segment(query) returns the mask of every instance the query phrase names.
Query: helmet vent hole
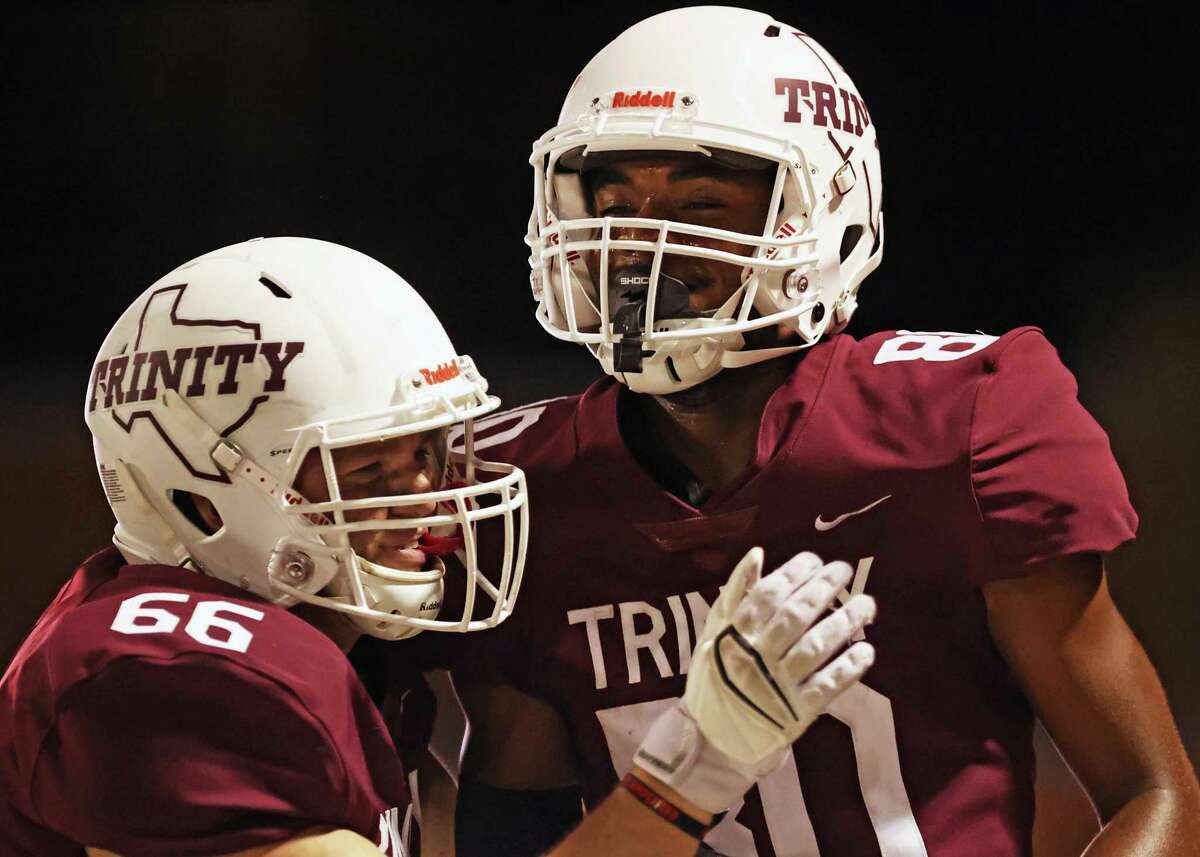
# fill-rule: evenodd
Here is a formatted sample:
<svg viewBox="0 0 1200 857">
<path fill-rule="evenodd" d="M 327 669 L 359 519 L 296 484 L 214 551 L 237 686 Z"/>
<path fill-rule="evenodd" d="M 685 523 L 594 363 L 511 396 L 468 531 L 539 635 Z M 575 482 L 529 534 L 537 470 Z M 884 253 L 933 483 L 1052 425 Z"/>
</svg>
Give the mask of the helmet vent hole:
<svg viewBox="0 0 1200 857">
<path fill-rule="evenodd" d="M 276 298 L 289 299 L 293 296 L 286 291 L 283 287 L 268 277 L 264 275 L 259 277 L 259 282 L 269 290 Z"/>
<path fill-rule="evenodd" d="M 767 27 L 764 31 L 763 36 L 771 38 L 778 37 L 780 34 L 780 28 L 774 24 Z"/>
<path fill-rule="evenodd" d="M 221 524 L 220 517 L 212 503 L 205 498 L 199 498 L 208 506 L 209 514 L 215 521 L 208 520 L 202 513 L 197 502 L 197 495 L 182 490 L 172 489 L 168 493 L 171 502 L 187 521 L 206 536 L 211 536 L 218 532 Z"/>
<path fill-rule="evenodd" d="M 672 358 L 669 355 L 666 359 L 665 364 L 668 372 L 673 380 L 677 383 L 683 383 L 676 369 Z"/>
<path fill-rule="evenodd" d="M 840 261 L 844 263 L 857 246 L 864 232 L 863 226 L 859 224 L 852 224 L 846 228 L 843 234 L 840 246 L 839 253 Z"/>
</svg>

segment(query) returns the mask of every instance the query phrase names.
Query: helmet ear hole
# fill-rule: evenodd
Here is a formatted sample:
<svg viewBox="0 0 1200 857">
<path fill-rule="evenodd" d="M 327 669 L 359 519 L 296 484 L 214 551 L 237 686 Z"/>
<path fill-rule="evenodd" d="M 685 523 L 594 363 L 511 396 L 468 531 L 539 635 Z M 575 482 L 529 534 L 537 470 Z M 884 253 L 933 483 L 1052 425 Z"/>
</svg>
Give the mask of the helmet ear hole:
<svg viewBox="0 0 1200 857">
<path fill-rule="evenodd" d="M 858 245 L 864 233 L 864 227 L 859 224 L 852 224 L 846 227 L 841 240 L 839 251 L 839 256 L 840 262 L 844 263 Z"/>
<path fill-rule="evenodd" d="M 206 497 L 177 489 L 169 489 L 168 495 L 171 502 L 187 521 L 205 536 L 211 536 L 217 533 L 223 526 L 223 522 L 213 503 Z"/>
</svg>

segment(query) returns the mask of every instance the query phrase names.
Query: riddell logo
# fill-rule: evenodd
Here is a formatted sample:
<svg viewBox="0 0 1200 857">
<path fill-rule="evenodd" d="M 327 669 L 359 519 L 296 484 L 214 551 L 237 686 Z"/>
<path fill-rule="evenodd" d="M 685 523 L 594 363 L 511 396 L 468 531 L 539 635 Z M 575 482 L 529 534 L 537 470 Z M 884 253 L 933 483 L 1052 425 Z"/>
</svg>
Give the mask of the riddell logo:
<svg viewBox="0 0 1200 857">
<path fill-rule="evenodd" d="M 459 376 L 460 370 L 456 362 L 451 361 L 442 364 L 432 369 L 427 369 L 423 368 L 419 370 L 426 383 L 433 384 L 437 384 L 445 382 Z"/>
<path fill-rule="evenodd" d="M 677 92 L 671 91 L 655 92 L 651 90 L 643 91 L 639 90 L 632 93 L 626 93 L 622 91 L 615 92 L 612 99 L 612 108 L 635 108 L 639 107 L 664 108 L 673 108 Z"/>
</svg>

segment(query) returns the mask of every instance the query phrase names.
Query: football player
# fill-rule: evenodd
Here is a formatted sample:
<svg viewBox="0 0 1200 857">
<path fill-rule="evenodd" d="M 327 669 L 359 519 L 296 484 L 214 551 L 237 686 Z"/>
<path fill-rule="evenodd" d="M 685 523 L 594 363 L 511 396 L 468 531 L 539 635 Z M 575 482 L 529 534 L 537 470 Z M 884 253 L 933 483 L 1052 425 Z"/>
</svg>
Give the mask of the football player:
<svg viewBox="0 0 1200 857">
<path fill-rule="evenodd" d="M 842 66 L 811 35 L 760 13 L 698 6 L 656 15 L 631 27 L 596 55 L 571 85 L 556 125 L 534 144 L 535 197 L 528 238 L 538 319 L 551 336 L 588 347 L 608 374 L 581 394 L 526 406 L 480 425 L 475 446 L 524 468 L 538 502 L 539 535 L 527 557 L 523 595 L 538 605 L 496 632 L 487 649 L 504 655 L 490 676 L 476 659 L 457 670 L 473 731 L 459 803 L 461 857 L 473 857 L 480 829 L 507 842 L 543 820 L 567 828 L 577 816 L 578 794 L 591 806 L 629 769 L 648 726 L 681 692 L 727 563 L 752 543 L 781 558 L 806 548 L 851 562 L 855 574 L 840 597 L 873 593 L 882 617 L 865 635 L 880 651 L 873 672 L 838 701 L 703 841 L 730 857 L 1014 857 L 1031 853 L 1034 717 L 1040 717 L 1092 798 L 1104 825 L 1087 855 L 1192 854 L 1200 836 L 1198 788 L 1154 670 L 1107 594 L 1102 556 L 1134 536 L 1137 520 L 1105 434 L 1076 399 L 1076 383 L 1040 330 L 1025 327 L 1002 334 L 890 331 L 856 339 L 842 332 L 855 310 L 861 283 L 881 262 L 884 233 L 877 131 L 866 101 Z"/>
<path fill-rule="evenodd" d="M 0 681 L 0 848 L 4 855 L 266 855 L 296 857 L 406 854 L 413 821 L 410 784 L 387 725 L 344 654 L 362 634 L 394 642 L 424 631 L 489 630 L 511 614 L 522 576 L 529 516 L 523 472 L 476 458 L 472 442 L 474 422 L 500 404 L 469 357 L 457 354 L 430 309 L 398 275 L 362 254 L 331 243 L 277 237 L 226 247 L 180 266 L 140 295 L 107 336 L 94 365 L 84 402 L 101 481 L 117 522 L 113 545 L 85 561 L 36 624 Z M 849 566 L 801 555 L 761 582 L 762 551 L 751 551 L 734 571 L 709 638 L 701 640 L 689 698 L 667 713 L 645 745 L 647 757 L 666 761 L 661 773 L 642 771 L 556 853 L 564 855 L 692 854 L 714 807 L 733 802 L 818 714 L 872 663 L 870 643 L 847 644 L 874 615 L 868 595 L 817 621 L 852 575 Z M 483 533 L 501 544 L 495 563 L 481 563 L 476 543 Z M 447 451 L 449 430 L 463 433 L 461 452 Z M 452 588 L 458 610 L 442 609 Z"/>
</svg>

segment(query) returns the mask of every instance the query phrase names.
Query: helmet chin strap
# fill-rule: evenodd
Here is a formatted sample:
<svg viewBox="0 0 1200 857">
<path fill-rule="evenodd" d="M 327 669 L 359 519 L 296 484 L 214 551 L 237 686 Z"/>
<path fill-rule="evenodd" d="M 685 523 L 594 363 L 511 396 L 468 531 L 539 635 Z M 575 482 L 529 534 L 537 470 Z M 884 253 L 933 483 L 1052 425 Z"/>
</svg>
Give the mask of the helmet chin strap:
<svg viewBox="0 0 1200 857">
<path fill-rule="evenodd" d="M 166 388 L 160 395 L 161 406 L 157 417 L 162 429 L 172 438 L 189 460 L 206 459 L 227 479 L 238 478 L 234 468 L 248 466 L 254 469 L 253 476 L 260 477 L 256 483 L 266 492 L 275 489 L 275 480 L 243 455 L 237 445 L 220 436 L 174 389 Z M 155 507 L 156 518 L 161 520 L 164 532 L 163 544 L 172 552 L 169 561 L 203 570 L 203 565 L 190 552 L 186 535 L 171 524 L 170 517 Z M 129 475 L 131 485 L 136 487 L 139 501 L 150 507 L 154 507 L 133 471 L 118 461 L 116 466 Z M 132 549 L 136 553 L 142 553 L 141 546 L 127 543 L 118 527 L 114 540 L 119 547 Z"/>
<path fill-rule="evenodd" d="M 415 635 L 420 629 L 404 622 L 408 617 L 435 618 L 440 610 L 446 569 L 440 555 L 452 551 L 460 544 L 456 537 L 433 537 L 422 547 L 432 559 L 432 569 L 419 571 L 398 570 L 366 560 L 349 545 L 322 545 L 282 540 L 273 553 L 270 578 L 275 587 L 293 598 L 348 614 L 351 622 L 366 634 L 393 640 Z M 216 433 L 177 392 L 167 389 L 163 395 L 175 421 L 208 449 L 211 460 L 231 479 L 244 479 L 278 503 L 285 496 L 291 505 L 307 502 L 296 491 L 282 484 L 250 458 L 238 445 Z M 314 567 L 308 579 L 315 582 L 303 587 L 290 585 L 287 575 L 290 565 L 298 562 L 303 566 L 306 560 Z M 328 566 L 329 561 L 341 567 L 344 578 Z M 319 595 L 322 585 L 332 587 L 329 595 Z M 314 573 L 319 563 L 324 573 Z"/>
<path fill-rule="evenodd" d="M 304 501 L 302 497 L 291 489 L 283 485 L 271 474 L 260 466 L 243 451 L 239 445 L 219 434 L 175 391 L 168 389 L 163 391 L 162 396 L 165 407 L 163 413 L 169 415 L 164 421 L 182 428 L 186 435 L 198 441 L 201 448 L 205 449 L 210 460 L 231 480 L 240 478 L 278 503 L 281 496 L 293 503 Z"/>
<path fill-rule="evenodd" d="M 178 532 L 173 528 L 161 511 L 150 502 L 141 480 L 132 468 L 118 458 L 112 458 L 112 467 L 118 472 L 120 483 L 125 489 L 125 502 L 136 507 L 142 519 L 148 522 L 156 531 L 153 542 L 147 543 L 135 538 L 119 523 L 114 530 L 113 542 L 129 564 L 146 564 L 165 563 L 183 566 L 188 564 L 195 570 L 195 562 L 187 551 Z"/>
<path fill-rule="evenodd" d="M 722 352 L 720 363 L 723 369 L 736 368 L 741 368 L 769 360 L 795 353 L 809 346 L 807 345 L 779 347 L 749 350 L 727 351 Z"/>
<path fill-rule="evenodd" d="M 613 294 L 613 331 L 622 335 L 613 345 L 613 368 L 618 374 L 643 372 L 644 359 L 654 353 L 644 350 L 642 337 L 645 329 L 650 266 L 638 264 L 616 269 L 610 277 L 610 290 Z M 655 315 L 661 321 L 692 318 L 731 317 L 744 295 L 736 293 L 721 307 L 705 313 L 689 309 L 690 288 L 681 280 L 659 271 Z M 721 369 L 741 368 L 796 353 L 814 343 L 756 349 L 722 350 L 719 362 Z"/>
<path fill-rule="evenodd" d="M 239 445 L 219 434 L 175 390 L 167 389 L 162 392 L 163 406 L 160 417 L 173 437 L 190 439 L 190 451 L 197 452 L 201 450 L 229 481 L 242 480 L 281 507 L 305 502 L 304 498 L 292 489 L 283 484 L 246 454 Z M 274 564 L 281 545 L 317 556 L 325 551 L 336 552 L 337 548 L 329 548 L 307 537 L 299 544 L 294 533 L 283 537 L 272 552 L 270 563 Z M 318 591 L 330 577 L 327 567 L 306 576 L 304 590 Z M 203 564 L 189 556 L 192 562 L 203 569 Z M 275 582 L 275 576 L 268 571 L 268 578 Z M 286 565 L 288 556 L 277 561 Z"/>
<path fill-rule="evenodd" d="M 643 349 L 643 335 L 649 322 L 649 295 L 652 267 L 647 264 L 635 264 L 614 269 L 609 279 L 610 305 L 613 332 L 621 335 L 613 345 L 613 369 L 618 372 L 642 372 L 644 358 L 653 354 Z M 654 309 L 656 318 L 663 319 L 698 317 L 702 315 L 689 309 L 691 290 L 685 282 L 659 271 L 655 292 Z"/>
</svg>

